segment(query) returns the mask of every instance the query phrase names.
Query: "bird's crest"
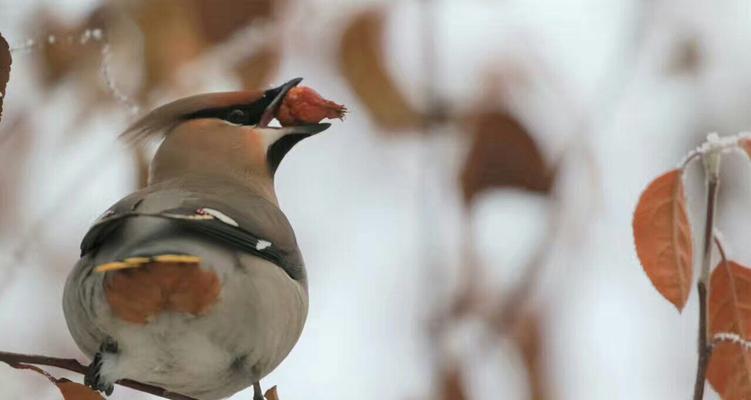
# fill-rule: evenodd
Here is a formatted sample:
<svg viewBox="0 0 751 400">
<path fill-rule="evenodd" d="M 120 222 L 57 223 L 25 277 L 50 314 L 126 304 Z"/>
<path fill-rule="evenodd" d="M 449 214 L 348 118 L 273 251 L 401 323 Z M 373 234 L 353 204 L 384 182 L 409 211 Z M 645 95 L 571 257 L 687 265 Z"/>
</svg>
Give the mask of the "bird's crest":
<svg viewBox="0 0 751 400">
<path fill-rule="evenodd" d="M 183 98 L 161 106 L 153 110 L 135 122 L 119 136 L 130 143 L 137 143 L 152 137 L 160 137 L 165 135 L 182 121 L 189 118 L 193 114 L 203 110 L 218 109 L 249 104 L 263 97 L 264 93 L 255 91 L 237 91 L 233 92 L 222 92 L 202 94 Z"/>
</svg>

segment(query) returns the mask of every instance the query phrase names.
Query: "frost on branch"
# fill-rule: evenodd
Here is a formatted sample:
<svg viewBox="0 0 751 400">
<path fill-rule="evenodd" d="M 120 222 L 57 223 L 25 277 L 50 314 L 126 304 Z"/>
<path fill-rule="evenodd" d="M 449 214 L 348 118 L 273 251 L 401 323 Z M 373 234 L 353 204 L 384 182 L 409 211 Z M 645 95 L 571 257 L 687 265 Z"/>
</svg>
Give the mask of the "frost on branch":
<svg viewBox="0 0 751 400">
<path fill-rule="evenodd" d="M 692 274 L 693 256 L 691 227 L 688 219 L 685 194 L 682 178 L 682 170 L 675 169 L 655 179 L 646 189 L 639 200 L 633 219 L 633 231 L 637 253 L 644 270 L 657 290 L 680 311 L 686 304 L 692 284 Z"/>
<path fill-rule="evenodd" d="M 685 156 L 679 165 L 683 168 L 691 161 L 700 156 L 705 157 L 712 155 L 718 156 L 718 155 L 741 151 L 745 152 L 747 156 L 751 158 L 751 133 L 747 132 L 741 132 L 735 135 L 720 136 L 716 133 L 711 133 L 707 135 L 706 141 Z"/>
<path fill-rule="evenodd" d="M 715 334 L 712 354 L 707 372 L 707 378 L 712 386 L 720 395 L 723 400 L 746 400 L 751 398 L 751 352 L 748 347 L 749 342 L 741 339 L 738 335 L 730 333 Z"/>
</svg>

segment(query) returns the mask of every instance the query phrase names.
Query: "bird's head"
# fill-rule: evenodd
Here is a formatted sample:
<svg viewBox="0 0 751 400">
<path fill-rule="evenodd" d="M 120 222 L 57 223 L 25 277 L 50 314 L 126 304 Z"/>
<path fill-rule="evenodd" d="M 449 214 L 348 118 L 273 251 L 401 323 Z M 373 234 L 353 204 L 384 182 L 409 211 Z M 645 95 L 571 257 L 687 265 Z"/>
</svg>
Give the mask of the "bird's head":
<svg viewBox="0 0 751 400">
<path fill-rule="evenodd" d="M 296 78 L 278 87 L 264 91 L 246 91 L 203 94 L 181 99 L 157 108 L 135 123 L 122 134 L 126 140 L 136 141 L 155 136 L 161 136 L 165 138 L 156 153 L 150 167 L 149 183 L 155 183 L 187 174 L 203 174 L 224 176 L 243 179 L 273 181 L 274 173 L 288 151 L 299 141 L 326 130 L 331 124 L 321 123 L 283 127 L 270 127 L 270 123 L 288 91 L 299 83 L 303 78 Z"/>
</svg>

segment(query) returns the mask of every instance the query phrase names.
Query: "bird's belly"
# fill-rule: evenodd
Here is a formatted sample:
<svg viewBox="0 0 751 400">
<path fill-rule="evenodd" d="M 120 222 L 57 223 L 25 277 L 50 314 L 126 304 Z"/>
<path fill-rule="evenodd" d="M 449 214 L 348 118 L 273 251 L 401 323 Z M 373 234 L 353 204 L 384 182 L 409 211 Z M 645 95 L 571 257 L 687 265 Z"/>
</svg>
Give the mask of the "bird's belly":
<svg viewBox="0 0 751 400">
<path fill-rule="evenodd" d="M 259 360 L 250 353 L 254 341 L 251 335 L 225 343 L 217 340 L 216 328 L 210 328 L 210 320 L 197 321 L 182 315 L 163 315 L 146 326 L 123 327 L 117 332 L 118 354 L 106 354 L 101 372 L 103 377 L 114 380 L 126 377 L 140 382 L 152 384 L 169 390 L 201 399 L 216 399 L 228 396 L 247 387 L 260 378 L 255 367 Z"/>
<path fill-rule="evenodd" d="M 134 323 L 120 318 L 113 312 L 101 312 L 95 324 L 118 344 L 118 353 L 105 355 L 100 375 L 111 381 L 127 378 L 157 386 L 202 400 L 218 399 L 229 396 L 251 385 L 265 376 L 285 358 L 300 336 L 307 312 L 307 292 L 303 285 L 289 278 L 281 268 L 267 261 L 251 256 L 240 255 L 240 265 L 229 268 L 215 269 L 221 281 L 221 289 L 218 299 L 207 312 L 197 315 L 181 312 L 164 312 L 145 323 Z"/>
</svg>

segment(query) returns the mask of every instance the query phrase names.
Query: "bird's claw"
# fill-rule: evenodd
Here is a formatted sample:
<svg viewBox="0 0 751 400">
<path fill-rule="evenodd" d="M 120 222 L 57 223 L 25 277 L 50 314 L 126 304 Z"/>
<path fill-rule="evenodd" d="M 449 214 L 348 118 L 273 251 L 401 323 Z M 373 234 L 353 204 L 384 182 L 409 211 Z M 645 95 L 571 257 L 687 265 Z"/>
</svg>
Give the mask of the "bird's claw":
<svg viewBox="0 0 751 400">
<path fill-rule="evenodd" d="M 112 394 L 114 390 L 114 384 L 111 382 L 106 382 L 101 376 L 101 369 L 103 361 L 103 355 L 107 353 L 117 353 L 117 344 L 109 337 L 100 347 L 100 351 L 95 356 L 88 368 L 84 378 L 84 384 L 94 390 L 102 392 L 108 396 Z"/>
<path fill-rule="evenodd" d="M 253 384 L 254 392 L 253 400 L 265 400 L 260 384 L 260 382 L 256 382 Z"/>
</svg>

